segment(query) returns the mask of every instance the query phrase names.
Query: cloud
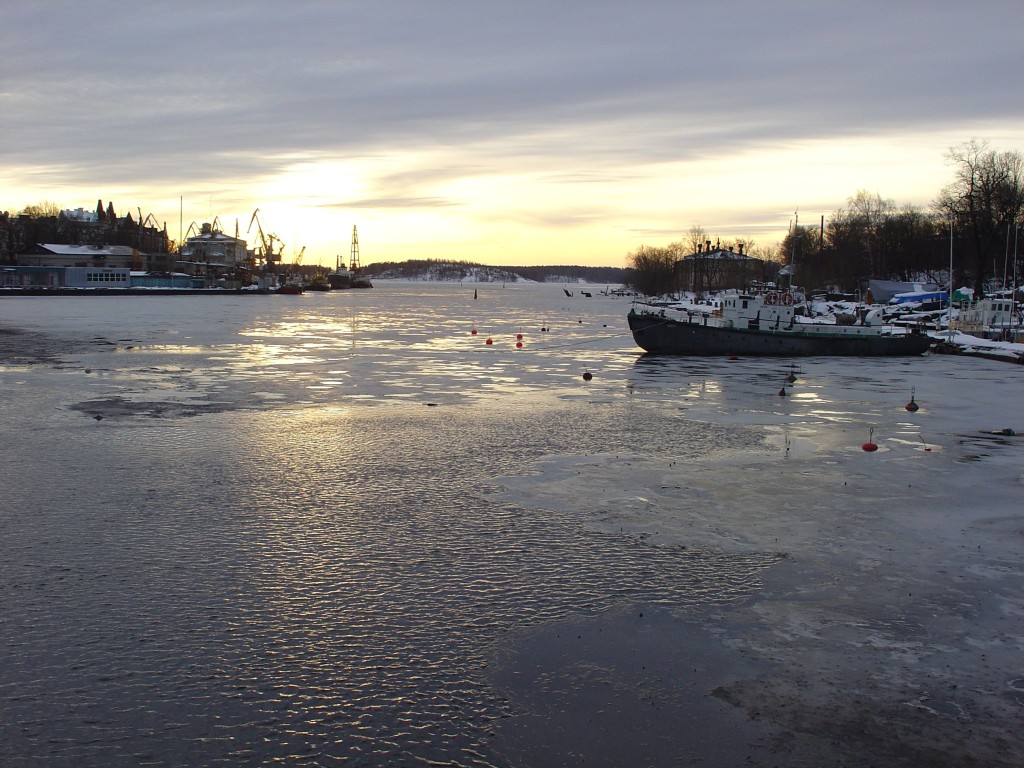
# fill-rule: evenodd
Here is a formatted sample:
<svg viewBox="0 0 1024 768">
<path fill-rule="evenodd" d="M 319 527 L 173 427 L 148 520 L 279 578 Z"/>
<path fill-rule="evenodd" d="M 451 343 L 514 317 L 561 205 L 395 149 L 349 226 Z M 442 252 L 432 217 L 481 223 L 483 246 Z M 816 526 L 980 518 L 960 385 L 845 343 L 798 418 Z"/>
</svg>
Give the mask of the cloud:
<svg viewBox="0 0 1024 768">
<path fill-rule="evenodd" d="M 555 2 L 477 3 L 460 0 L 362 2 L 135 3 L 98 0 L 81 4 L 43 1 L 5 8 L 6 35 L 0 39 L 1 157 L 9 190 L 34 195 L 45 178 L 74 189 L 201 191 L 239 200 L 276 186 L 302 159 L 358 169 L 361 188 L 341 195 L 311 195 L 319 207 L 455 210 L 483 200 L 459 197 L 452 189 L 494 194 L 508 179 L 535 200 L 524 181 L 581 196 L 536 219 L 536 226 L 565 226 L 615 184 L 635 186 L 670 167 L 707 166 L 740 156 L 787 154 L 789 148 L 832 142 L 840 154 L 846 142 L 901 142 L 917 134 L 955 144 L 980 125 L 1019 141 L 1022 107 L 1006 90 L 1023 64 L 1016 33 L 1024 24 L 1024 8 L 1012 3 L 826 4 L 808 2 L 687 4 L 658 0 L 631 5 L 605 0 Z M 669 223 L 637 223 L 640 229 L 670 229 Z"/>
<path fill-rule="evenodd" d="M 317 206 L 323 208 L 354 209 L 364 208 L 383 209 L 391 208 L 408 210 L 415 209 L 448 207 L 458 205 L 455 201 L 438 198 L 416 197 L 400 197 L 390 198 L 379 197 L 373 198 L 350 200 L 342 200 L 330 203 L 322 203 Z"/>
</svg>

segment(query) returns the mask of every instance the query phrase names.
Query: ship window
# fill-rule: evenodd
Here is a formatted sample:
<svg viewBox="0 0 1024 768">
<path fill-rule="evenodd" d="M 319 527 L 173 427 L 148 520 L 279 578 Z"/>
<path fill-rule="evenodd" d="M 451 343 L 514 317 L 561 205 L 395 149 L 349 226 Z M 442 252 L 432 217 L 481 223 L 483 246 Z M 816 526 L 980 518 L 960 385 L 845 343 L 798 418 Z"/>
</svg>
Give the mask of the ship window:
<svg viewBox="0 0 1024 768">
<path fill-rule="evenodd" d="M 748 308 L 748 304 L 747 300 L 743 300 L 742 303 L 742 308 L 744 309 Z"/>
</svg>

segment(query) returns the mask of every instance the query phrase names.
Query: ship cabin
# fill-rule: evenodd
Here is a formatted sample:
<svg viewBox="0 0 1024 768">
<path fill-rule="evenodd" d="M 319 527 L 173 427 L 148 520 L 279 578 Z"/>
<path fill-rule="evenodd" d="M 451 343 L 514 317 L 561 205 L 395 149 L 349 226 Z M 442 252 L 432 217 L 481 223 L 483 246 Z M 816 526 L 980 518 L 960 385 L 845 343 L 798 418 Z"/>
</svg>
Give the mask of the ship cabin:
<svg viewBox="0 0 1024 768">
<path fill-rule="evenodd" d="M 793 293 L 783 291 L 760 294 L 750 294 L 744 293 L 727 296 L 721 302 L 721 316 L 724 326 L 741 329 L 769 331 L 774 330 L 792 330 L 795 322 Z"/>
</svg>

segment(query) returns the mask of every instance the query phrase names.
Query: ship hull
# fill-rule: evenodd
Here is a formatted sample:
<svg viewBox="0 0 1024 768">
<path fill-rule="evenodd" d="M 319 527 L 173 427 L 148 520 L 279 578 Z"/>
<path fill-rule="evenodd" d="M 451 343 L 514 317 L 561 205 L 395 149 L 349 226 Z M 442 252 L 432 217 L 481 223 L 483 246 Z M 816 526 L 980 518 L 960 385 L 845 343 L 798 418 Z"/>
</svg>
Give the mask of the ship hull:
<svg viewBox="0 0 1024 768">
<path fill-rule="evenodd" d="M 346 289 L 351 287 L 351 275 L 347 272 L 336 272 L 328 273 L 327 280 L 332 290 Z"/>
<path fill-rule="evenodd" d="M 701 322 L 682 322 L 656 314 L 630 312 L 628 316 L 629 327 L 638 346 L 650 354 L 690 356 L 767 356 L 790 357 L 829 356 L 908 356 L 921 355 L 929 349 L 933 342 L 927 335 L 915 332 L 903 334 L 871 333 L 862 331 L 844 333 L 840 327 L 833 332 L 794 330 L 750 330 L 741 328 L 717 326 L 703 318 Z"/>
</svg>

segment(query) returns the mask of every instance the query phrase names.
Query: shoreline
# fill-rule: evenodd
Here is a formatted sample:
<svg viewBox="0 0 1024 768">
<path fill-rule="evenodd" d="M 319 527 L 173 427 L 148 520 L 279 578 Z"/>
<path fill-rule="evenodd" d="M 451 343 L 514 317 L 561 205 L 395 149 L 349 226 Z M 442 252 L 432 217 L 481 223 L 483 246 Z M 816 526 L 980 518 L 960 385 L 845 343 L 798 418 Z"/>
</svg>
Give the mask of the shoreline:
<svg viewBox="0 0 1024 768">
<path fill-rule="evenodd" d="M 216 295 L 227 296 L 250 295 L 273 295 L 275 292 L 265 289 L 188 288 L 1 288 L 0 297 L 52 297 L 120 296 L 160 296 L 183 295 Z"/>
</svg>

